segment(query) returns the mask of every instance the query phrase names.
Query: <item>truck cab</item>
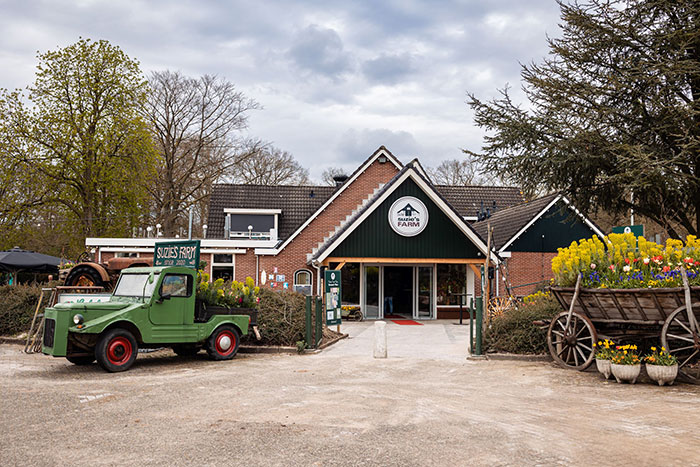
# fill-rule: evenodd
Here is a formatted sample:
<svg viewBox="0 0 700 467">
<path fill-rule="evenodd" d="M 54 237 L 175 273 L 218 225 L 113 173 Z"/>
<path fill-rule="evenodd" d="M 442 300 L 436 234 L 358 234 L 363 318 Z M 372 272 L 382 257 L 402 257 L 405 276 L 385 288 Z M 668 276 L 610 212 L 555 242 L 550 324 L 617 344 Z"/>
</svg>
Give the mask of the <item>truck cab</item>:
<svg viewBox="0 0 700 467">
<path fill-rule="evenodd" d="M 171 347 L 180 355 L 193 355 L 204 347 L 213 360 L 227 360 L 233 358 L 237 352 L 241 336 L 248 333 L 251 316 L 234 314 L 236 310 L 225 310 L 225 314 L 207 313 L 204 320 L 197 312 L 200 307 L 196 300 L 196 270 L 186 267 L 136 267 L 123 270 L 108 301 L 95 303 L 60 303 L 45 310 L 45 327 L 42 345 L 42 353 L 56 357 L 64 357 L 74 364 L 89 364 L 96 360 L 106 370 L 111 372 L 128 370 L 135 361 L 139 348 Z"/>
</svg>

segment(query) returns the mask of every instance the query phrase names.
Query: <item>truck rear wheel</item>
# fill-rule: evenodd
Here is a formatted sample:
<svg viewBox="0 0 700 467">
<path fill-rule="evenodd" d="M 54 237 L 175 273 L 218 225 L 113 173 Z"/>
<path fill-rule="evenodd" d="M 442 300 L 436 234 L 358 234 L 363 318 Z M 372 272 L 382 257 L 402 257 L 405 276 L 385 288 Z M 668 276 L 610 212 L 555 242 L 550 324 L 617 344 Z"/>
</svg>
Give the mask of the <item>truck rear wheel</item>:
<svg viewBox="0 0 700 467">
<path fill-rule="evenodd" d="M 119 328 L 115 328 L 104 333 L 99 339 L 95 351 L 95 357 L 102 368 L 110 372 L 118 372 L 127 370 L 131 367 L 135 360 L 137 355 L 138 347 L 137 343 L 132 333 L 125 329 Z"/>
<path fill-rule="evenodd" d="M 216 329 L 207 340 L 207 352 L 210 358 L 214 360 L 228 360 L 233 358 L 237 352 L 240 342 L 240 333 L 234 326 L 228 325 L 223 325 Z"/>
</svg>

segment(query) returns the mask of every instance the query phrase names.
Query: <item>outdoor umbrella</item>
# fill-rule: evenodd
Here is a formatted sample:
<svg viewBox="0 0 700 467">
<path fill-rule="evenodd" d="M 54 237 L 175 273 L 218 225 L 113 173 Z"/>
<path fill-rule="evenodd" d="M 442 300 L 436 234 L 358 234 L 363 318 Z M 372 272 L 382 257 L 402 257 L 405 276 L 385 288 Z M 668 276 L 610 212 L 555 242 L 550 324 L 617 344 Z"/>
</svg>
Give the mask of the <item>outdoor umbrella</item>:
<svg viewBox="0 0 700 467">
<path fill-rule="evenodd" d="M 10 250 L 0 251 L 0 271 L 12 273 L 22 272 L 43 273 L 49 273 L 58 274 L 58 265 L 62 262 L 60 258 L 22 249 L 15 247 Z"/>
</svg>

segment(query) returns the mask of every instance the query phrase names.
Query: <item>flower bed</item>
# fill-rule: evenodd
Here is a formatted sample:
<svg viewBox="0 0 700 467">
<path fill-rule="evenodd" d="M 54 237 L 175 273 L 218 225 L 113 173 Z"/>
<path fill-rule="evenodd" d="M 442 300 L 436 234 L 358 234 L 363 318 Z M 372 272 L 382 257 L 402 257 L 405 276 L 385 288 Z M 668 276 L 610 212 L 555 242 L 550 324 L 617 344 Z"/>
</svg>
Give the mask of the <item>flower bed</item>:
<svg viewBox="0 0 700 467">
<path fill-rule="evenodd" d="M 700 240 L 690 234 L 685 241 L 670 239 L 663 245 L 648 241 L 643 237 L 635 237 L 632 233 L 627 234 L 610 234 L 601 241 L 597 236 L 572 242 L 568 248 L 559 248 L 557 257 L 552 259 L 552 270 L 555 276 L 554 283 L 559 286 L 568 287 L 575 285 L 577 276 L 581 275 L 583 288 L 640 288 L 679 287 L 683 285 L 680 270 L 681 266 L 686 269 L 690 285 L 700 285 Z"/>
</svg>

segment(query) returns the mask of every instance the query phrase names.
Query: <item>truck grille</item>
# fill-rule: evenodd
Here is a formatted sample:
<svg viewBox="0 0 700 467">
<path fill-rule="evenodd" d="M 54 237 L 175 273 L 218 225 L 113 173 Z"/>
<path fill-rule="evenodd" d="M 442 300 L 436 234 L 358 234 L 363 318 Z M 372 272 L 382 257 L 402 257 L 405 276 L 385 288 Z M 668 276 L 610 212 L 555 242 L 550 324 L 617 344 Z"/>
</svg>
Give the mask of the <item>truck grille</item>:
<svg viewBox="0 0 700 467">
<path fill-rule="evenodd" d="M 55 319 L 45 319 L 44 328 L 43 343 L 44 347 L 52 348 L 54 344 L 55 324 Z"/>
</svg>

